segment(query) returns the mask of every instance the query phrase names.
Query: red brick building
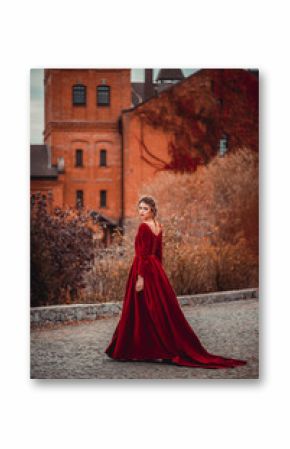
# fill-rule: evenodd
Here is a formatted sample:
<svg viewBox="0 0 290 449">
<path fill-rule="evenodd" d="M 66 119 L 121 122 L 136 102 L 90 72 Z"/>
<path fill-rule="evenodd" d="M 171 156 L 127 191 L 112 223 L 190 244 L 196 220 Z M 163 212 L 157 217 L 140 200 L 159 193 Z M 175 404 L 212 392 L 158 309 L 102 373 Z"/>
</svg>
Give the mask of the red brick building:
<svg viewBox="0 0 290 449">
<path fill-rule="evenodd" d="M 110 230 L 115 226 L 124 224 L 136 215 L 136 204 L 143 185 L 150 181 L 158 169 L 172 169 L 173 154 L 168 150 L 173 144 L 180 152 L 183 145 L 191 148 L 191 158 L 198 157 L 200 144 L 207 158 L 228 149 L 229 138 L 234 142 L 237 134 L 254 146 L 258 146 L 257 113 L 258 85 L 257 74 L 244 70 L 201 70 L 185 79 L 181 69 L 161 69 L 154 84 L 152 69 L 145 69 L 145 83 L 130 83 L 130 69 L 45 69 L 44 81 L 45 93 L 45 116 L 44 145 L 31 145 L 31 193 L 33 202 L 37 193 L 48 198 L 50 205 L 62 207 L 79 205 L 96 212 L 101 222 Z M 207 122 L 201 119 L 187 136 L 184 124 L 189 118 L 176 109 L 175 104 L 184 104 L 185 111 L 197 115 L 202 111 L 205 117 L 217 116 L 224 109 L 223 98 L 226 98 L 227 107 L 225 117 L 231 117 L 231 110 L 241 115 L 234 120 L 241 125 L 236 132 L 233 122 L 217 120 L 218 133 L 214 137 L 214 143 L 209 141 L 212 133 L 207 136 Z M 229 96 L 232 86 L 236 91 L 240 89 L 241 95 L 236 97 Z M 244 109 L 252 120 L 247 122 L 243 119 Z M 195 99 L 195 109 L 191 111 L 188 105 Z M 237 98 L 240 98 L 240 110 L 236 109 Z M 243 127 L 248 129 L 247 134 L 240 132 Z M 200 135 L 204 136 L 202 144 Z"/>
</svg>

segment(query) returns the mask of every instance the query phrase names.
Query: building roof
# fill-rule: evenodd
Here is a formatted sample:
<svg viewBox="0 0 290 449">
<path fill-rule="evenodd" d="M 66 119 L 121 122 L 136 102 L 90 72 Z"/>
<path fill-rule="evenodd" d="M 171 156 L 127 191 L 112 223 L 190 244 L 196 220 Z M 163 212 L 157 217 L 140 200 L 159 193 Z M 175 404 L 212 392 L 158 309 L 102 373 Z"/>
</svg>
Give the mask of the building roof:
<svg viewBox="0 0 290 449">
<path fill-rule="evenodd" d="M 181 69 L 160 69 L 158 75 L 157 79 L 155 84 L 152 79 L 152 95 L 149 96 L 152 97 L 162 91 L 168 89 L 173 85 L 170 83 L 160 83 L 157 81 L 165 81 L 163 80 L 172 81 L 181 81 L 185 79 L 185 77 Z M 131 82 L 132 92 L 132 108 L 142 103 L 147 99 L 145 93 L 145 82 Z"/>
<path fill-rule="evenodd" d="M 57 167 L 51 167 L 50 164 L 49 151 L 46 145 L 30 145 L 30 176 L 33 178 L 57 178 L 58 176 Z"/>
<path fill-rule="evenodd" d="M 185 77 L 181 69 L 171 69 L 165 68 L 167 69 L 160 69 L 156 80 L 158 81 L 165 80 L 181 80 L 185 78 Z"/>
<path fill-rule="evenodd" d="M 118 221 L 106 216 L 103 214 L 97 211 L 93 210 L 92 212 L 91 210 L 91 215 L 95 220 L 95 221 L 105 225 L 117 226 L 118 225 Z"/>
<path fill-rule="evenodd" d="M 177 86 L 186 82 L 190 79 L 201 75 L 205 73 L 210 73 L 211 69 L 204 69 L 202 68 L 197 70 L 189 76 L 185 77 L 181 80 L 176 83 L 153 83 L 154 89 L 157 96 L 161 93 L 166 90 L 168 91 L 175 88 Z M 132 102 L 133 106 L 122 110 L 122 113 L 130 112 L 141 106 L 145 103 L 152 100 L 153 96 L 150 98 L 144 100 L 144 96 L 142 101 L 138 103 L 135 99 L 135 103 L 133 100 L 133 94 L 132 96 Z M 255 78 L 259 78 L 259 69 L 240 69 L 248 73 L 251 77 Z M 143 83 L 132 83 L 135 84 L 145 84 Z M 224 69 L 227 70 L 236 70 L 234 69 Z M 141 93 L 141 86 L 140 88 L 139 87 Z M 168 70 L 167 68 L 163 70 Z"/>
</svg>

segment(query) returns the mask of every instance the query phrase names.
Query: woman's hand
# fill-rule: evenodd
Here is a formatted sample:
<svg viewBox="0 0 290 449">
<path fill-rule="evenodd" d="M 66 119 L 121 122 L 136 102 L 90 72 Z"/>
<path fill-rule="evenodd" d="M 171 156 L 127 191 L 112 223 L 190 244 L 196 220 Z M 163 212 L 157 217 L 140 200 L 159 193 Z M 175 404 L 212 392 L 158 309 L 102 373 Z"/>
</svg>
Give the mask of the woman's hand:
<svg viewBox="0 0 290 449">
<path fill-rule="evenodd" d="M 144 286 L 144 281 L 143 276 L 142 278 L 139 274 L 137 279 L 136 286 L 136 291 L 138 292 L 143 290 Z"/>
</svg>

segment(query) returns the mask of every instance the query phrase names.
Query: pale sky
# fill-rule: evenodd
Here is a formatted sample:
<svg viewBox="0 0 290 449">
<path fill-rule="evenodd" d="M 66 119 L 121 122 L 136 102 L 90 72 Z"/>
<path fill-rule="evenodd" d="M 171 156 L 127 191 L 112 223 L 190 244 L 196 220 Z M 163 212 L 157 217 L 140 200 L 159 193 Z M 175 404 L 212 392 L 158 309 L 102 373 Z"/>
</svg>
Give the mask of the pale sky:
<svg viewBox="0 0 290 449">
<path fill-rule="evenodd" d="M 42 133 L 44 128 L 44 90 L 43 81 L 44 69 L 31 69 L 30 74 L 31 74 L 30 93 L 30 140 L 31 144 L 43 144 L 43 137 Z M 144 81 L 144 69 L 131 69 L 131 81 L 133 82 Z M 194 73 L 197 69 L 181 69 L 186 77 Z M 159 69 L 154 69 L 154 79 L 156 78 L 158 73 Z"/>
</svg>

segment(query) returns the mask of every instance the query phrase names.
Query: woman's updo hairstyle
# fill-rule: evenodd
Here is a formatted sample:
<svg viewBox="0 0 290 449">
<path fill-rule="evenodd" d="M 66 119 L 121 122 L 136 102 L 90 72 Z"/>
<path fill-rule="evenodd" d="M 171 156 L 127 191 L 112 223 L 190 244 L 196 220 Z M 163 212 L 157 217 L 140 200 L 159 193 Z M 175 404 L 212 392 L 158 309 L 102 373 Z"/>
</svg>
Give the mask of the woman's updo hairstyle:
<svg viewBox="0 0 290 449">
<path fill-rule="evenodd" d="M 156 203 L 153 197 L 151 196 L 143 196 L 139 199 L 138 203 L 138 207 L 140 203 L 143 202 L 149 206 L 150 206 L 151 210 L 153 214 L 153 216 L 154 220 L 157 214 L 157 208 Z"/>
</svg>

